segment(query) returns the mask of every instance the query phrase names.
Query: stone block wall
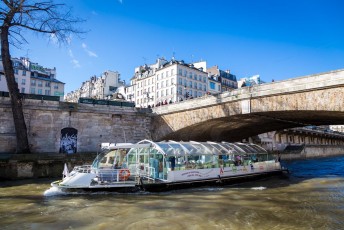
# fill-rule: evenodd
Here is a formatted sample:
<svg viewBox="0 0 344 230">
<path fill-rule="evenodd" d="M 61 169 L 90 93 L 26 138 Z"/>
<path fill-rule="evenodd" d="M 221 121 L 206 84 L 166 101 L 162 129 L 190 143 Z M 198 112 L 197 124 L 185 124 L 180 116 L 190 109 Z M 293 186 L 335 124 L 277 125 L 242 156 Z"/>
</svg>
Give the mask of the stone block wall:
<svg viewBox="0 0 344 230">
<path fill-rule="evenodd" d="M 26 100 L 23 102 L 24 114 L 28 131 L 29 143 L 31 146 L 31 151 L 35 153 L 59 153 L 61 141 L 61 130 L 65 128 L 73 128 L 77 130 L 77 152 L 95 152 L 99 150 L 100 143 L 105 142 L 117 143 L 122 142 L 128 142 L 135 143 L 143 139 L 150 139 L 151 116 L 138 108 L 126 107 L 71 103 L 50 101 L 32 100 Z M 9 98 L 0 97 L 0 153 L 10 153 L 15 152 L 16 142 L 15 132 L 11 108 Z"/>
</svg>

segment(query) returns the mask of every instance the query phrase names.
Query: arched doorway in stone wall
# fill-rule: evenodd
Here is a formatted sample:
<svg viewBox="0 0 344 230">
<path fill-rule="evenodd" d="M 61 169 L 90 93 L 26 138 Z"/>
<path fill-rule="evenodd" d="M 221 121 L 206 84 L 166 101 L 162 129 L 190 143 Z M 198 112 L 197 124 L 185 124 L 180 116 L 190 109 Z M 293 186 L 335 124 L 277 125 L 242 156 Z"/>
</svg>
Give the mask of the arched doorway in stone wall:
<svg viewBox="0 0 344 230">
<path fill-rule="evenodd" d="M 78 133 L 77 129 L 69 127 L 61 129 L 60 149 L 60 151 L 58 152 L 63 153 L 72 154 L 77 152 L 77 133 Z"/>
</svg>

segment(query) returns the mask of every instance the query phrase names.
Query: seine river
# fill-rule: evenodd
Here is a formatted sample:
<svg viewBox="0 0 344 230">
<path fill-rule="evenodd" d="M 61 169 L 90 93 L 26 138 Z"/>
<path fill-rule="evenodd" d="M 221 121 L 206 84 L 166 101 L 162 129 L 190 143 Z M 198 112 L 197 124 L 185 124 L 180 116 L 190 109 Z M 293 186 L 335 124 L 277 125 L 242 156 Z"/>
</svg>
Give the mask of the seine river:
<svg viewBox="0 0 344 230">
<path fill-rule="evenodd" d="M 274 178 L 232 186 L 191 189 L 162 193 L 145 193 L 127 194 L 109 193 L 87 194 L 61 194 L 49 188 L 51 180 L 30 180 L 0 183 L 0 229 L 141 229 L 171 229 L 175 230 L 196 229 L 309 229 L 344 229 L 344 157 L 333 157 L 320 159 L 283 162 L 292 172 L 289 178 Z"/>
</svg>

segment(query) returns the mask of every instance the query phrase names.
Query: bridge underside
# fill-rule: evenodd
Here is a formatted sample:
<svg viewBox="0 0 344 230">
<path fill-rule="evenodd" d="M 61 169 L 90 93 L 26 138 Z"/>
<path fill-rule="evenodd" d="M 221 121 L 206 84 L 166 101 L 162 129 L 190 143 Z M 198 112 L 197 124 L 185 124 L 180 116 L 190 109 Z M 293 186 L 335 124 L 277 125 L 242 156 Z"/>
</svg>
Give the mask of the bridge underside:
<svg viewBox="0 0 344 230">
<path fill-rule="evenodd" d="M 181 140 L 186 141 L 190 140 L 205 141 L 237 141 L 266 132 L 298 127 L 302 127 L 310 125 L 318 126 L 321 125 L 340 125 L 344 124 L 344 112 L 316 111 L 284 111 L 282 112 L 274 112 L 258 113 L 244 114 L 210 120 L 187 127 L 174 132 L 173 131 L 165 136 L 160 138 L 160 140 L 174 140 L 179 141 Z"/>
</svg>

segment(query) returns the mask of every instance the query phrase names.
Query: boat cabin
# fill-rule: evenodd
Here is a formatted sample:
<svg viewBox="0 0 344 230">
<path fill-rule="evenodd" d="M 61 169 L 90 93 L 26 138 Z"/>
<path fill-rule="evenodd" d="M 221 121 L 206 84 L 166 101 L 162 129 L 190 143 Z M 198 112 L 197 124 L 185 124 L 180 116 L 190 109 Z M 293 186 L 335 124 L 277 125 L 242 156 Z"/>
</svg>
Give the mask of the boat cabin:
<svg viewBox="0 0 344 230">
<path fill-rule="evenodd" d="M 126 161 L 128 169 L 138 175 L 153 179 L 168 180 L 174 180 L 172 172 L 188 170 L 193 170 L 232 167 L 243 166 L 247 166 L 257 162 L 271 160 L 266 150 L 259 146 L 253 144 L 235 143 L 221 142 L 223 143 L 209 142 L 197 142 L 193 141 L 187 142 L 181 142 L 169 141 L 155 142 L 148 140 L 144 140 L 137 143 L 145 146 L 138 148 L 133 148 L 128 152 Z"/>
</svg>

